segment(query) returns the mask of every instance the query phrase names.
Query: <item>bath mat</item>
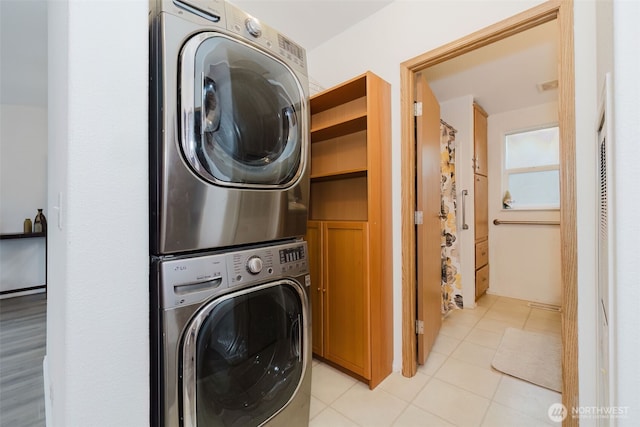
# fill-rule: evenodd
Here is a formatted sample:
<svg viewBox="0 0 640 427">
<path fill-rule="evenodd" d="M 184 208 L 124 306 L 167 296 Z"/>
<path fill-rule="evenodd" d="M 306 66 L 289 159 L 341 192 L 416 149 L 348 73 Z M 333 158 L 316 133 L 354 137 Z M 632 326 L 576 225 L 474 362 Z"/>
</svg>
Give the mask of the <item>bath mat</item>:
<svg viewBox="0 0 640 427">
<path fill-rule="evenodd" d="M 561 371 L 561 339 L 559 335 L 534 332 L 513 328 L 507 328 L 492 362 L 492 366 L 496 369 L 507 374 L 561 393 L 562 380 Z"/>
</svg>

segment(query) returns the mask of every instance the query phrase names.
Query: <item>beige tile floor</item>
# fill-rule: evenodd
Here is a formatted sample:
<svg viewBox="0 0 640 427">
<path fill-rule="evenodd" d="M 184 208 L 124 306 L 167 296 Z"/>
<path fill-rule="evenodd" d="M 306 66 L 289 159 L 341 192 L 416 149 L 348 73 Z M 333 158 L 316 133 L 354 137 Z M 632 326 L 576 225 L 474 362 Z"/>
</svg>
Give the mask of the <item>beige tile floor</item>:
<svg viewBox="0 0 640 427">
<path fill-rule="evenodd" d="M 525 301 L 485 294 L 478 302 L 478 307 L 474 309 L 456 310 L 444 319 L 441 330 L 426 364 L 419 367 L 418 373 L 412 379 L 395 372 L 373 391 L 362 383 L 314 359 L 313 367 L 310 427 L 385 427 L 389 426 L 416 427 L 447 426 L 518 427 L 555 425 L 548 417 L 547 412 L 550 404 L 562 401 L 560 394 L 501 373 L 490 366 L 506 327 L 515 327 L 539 332 L 560 333 L 560 313 L 529 307 Z"/>
</svg>

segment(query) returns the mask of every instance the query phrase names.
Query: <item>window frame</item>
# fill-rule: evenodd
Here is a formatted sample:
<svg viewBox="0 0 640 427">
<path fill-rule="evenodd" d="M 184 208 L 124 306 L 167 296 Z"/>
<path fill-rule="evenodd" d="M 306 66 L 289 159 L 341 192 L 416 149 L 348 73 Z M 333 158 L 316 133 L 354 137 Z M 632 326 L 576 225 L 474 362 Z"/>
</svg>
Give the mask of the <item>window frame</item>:
<svg viewBox="0 0 640 427">
<path fill-rule="evenodd" d="M 507 162 L 507 137 L 511 135 L 519 134 L 554 128 L 560 130 L 558 121 L 551 123 L 504 132 L 502 136 L 502 173 L 501 190 L 499 202 L 502 211 L 560 211 L 560 199 L 557 205 L 548 204 L 542 205 L 530 205 L 518 206 L 517 204 L 510 208 L 505 208 L 503 202 L 504 195 L 509 189 L 509 177 L 513 174 L 532 173 L 537 172 L 558 171 L 558 178 L 560 173 L 560 158 L 557 164 L 553 164 L 541 166 L 521 167 L 508 169 L 506 164 Z M 558 140 L 558 150 L 560 145 Z M 558 180 L 558 188 L 560 184 Z"/>
</svg>

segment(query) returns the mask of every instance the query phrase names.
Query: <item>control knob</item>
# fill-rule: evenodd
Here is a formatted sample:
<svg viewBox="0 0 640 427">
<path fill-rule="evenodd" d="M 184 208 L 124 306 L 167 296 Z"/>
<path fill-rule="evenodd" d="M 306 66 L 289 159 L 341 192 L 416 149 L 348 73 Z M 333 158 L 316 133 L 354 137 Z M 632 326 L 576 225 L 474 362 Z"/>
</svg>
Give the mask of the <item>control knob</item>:
<svg viewBox="0 0 640 427">
<path fill-rule="evenodd" d="M 262 270 L 263 266 L 263 262 L 261 258 L 257 256 L 252 256 L 247 260 L 246 267 L 247 271 L 250 273 L 255 275 L 260 273 Z"/>
<path fill-rule="evenodd" d="M 251 17 L 250 17 L 245 20 L 245 25 L 248 32 L 253 36 L 257 38 L 261 36 L 262 34 L 262 30 L 260 22 L 255 18 Z"/>
</svg>

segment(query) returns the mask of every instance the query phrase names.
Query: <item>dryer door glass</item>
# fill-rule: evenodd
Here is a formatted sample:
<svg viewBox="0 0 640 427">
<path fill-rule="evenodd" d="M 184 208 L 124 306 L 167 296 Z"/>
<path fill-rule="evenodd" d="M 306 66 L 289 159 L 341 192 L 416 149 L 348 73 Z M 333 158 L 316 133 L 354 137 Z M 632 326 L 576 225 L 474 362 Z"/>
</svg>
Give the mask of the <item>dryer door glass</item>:
<svg viewBox="0 0 640 427">
<path fill-rule="evenodd" d="M 293 183 L 300 175 L 306 159 L 307 129 L 305 94 L 293 73 L 283 62 L 247 44 L 216 33 L 202 33 L 189 40 L 181 53 L 181 79 L 180 96 L 181 144 L 185 157 L 196 173 L 211 183 L 228 186 L 285 187 Z"/>
<path fill-rule="evenodd" d="M 185 420 L 196 419 L 199 426 L 213 425 L 236 426 L 259 425 L 281 410 L 294 395 L 301 381 L 304 367 L 302 328 L 305 314 L 301 286 L 285 280 L 232 294 L 228 297 L 215 300 L 203 309 L 193 322 L 186 333 L 196 336 L 191 349 L 187 338 L 183 354 L 184 377 L 183 394 Z M 188 404 L 195 391 L 194 405 Z M 190 360 L 194 360 L 193 364 L 194 370 L 190 372 Z"/>
</svg>

